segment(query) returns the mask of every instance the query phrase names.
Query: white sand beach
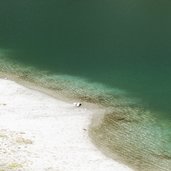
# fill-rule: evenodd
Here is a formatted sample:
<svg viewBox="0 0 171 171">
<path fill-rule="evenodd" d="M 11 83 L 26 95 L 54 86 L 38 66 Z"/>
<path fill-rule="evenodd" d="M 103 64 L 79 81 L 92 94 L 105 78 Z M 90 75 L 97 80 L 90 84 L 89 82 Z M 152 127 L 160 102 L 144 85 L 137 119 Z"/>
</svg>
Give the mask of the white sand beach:
<svg viewBox="0 0 171 171">
<path fill-rule="evenodd" d="M 10 80 L 0 79 L 0 171 L 10 171 L 14 170 L 21 171 L 130 171 L 133 170 L 124 165 L 114 161 L 111 159 L 103 155 L 91 142 L 88 136 L 88 127 L 91 121 L 93 111 L 86 108 L 83 104 L 80 108 L 74 107 L 72 103 L 67 103 L 56 99 L 40 92 L 26 88 Z"/>
</svg>

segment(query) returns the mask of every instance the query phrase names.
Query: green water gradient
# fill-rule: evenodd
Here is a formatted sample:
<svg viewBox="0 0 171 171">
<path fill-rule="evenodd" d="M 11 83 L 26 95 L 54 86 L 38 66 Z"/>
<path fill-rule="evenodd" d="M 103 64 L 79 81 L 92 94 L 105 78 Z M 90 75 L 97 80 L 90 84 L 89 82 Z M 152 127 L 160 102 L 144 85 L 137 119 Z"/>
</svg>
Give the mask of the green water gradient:
<svg viewBox="0 0 171 171">
<path fill-rule="evenodd" d="M 15 57 L 20 61 L 34 65 L 37 67 L 41 67 L 58 72 L 75 75 L 83 77 L 127 90 L 135 96 L 140 97 L 153 110 L 162 111 L 168 119 L 171 119 L 170 110 L 171 112 L 171 81 L 170 77 L 171 71 L 170 67 L 171 61 L 170 57 L 171 55 L 171 19 L 170 21 L 171 12 L 170 8 L 171 2 L 167 0 L 162 1 L 158 0 L 157 1 L 151 0 L 152 1 L 118 0 L 111 1 L 97 0 L 91 1 L 63 0 L 59 1 L 53 0 L 48 1 L 40 0 L 15 0 L 6 0 L 0 2 L 0 48 L 10 48 L 20 51 Z"/>
<path fill-rule="evenodd" d="M 114 113 L 110 111 L 106 116 L 102 125 L 92 128 L 92 134 L 95 142 L 99 147 L 108 151 L 120 151 L 121 157 L 132 155 L 133 159 L 138 158 L 137 165 L 143 168 L 144 164 L 147 160 L 144 153 L 140 154 L 142 147 L 133 148 L 132 142 L 138 145 L 138 142 L 142 142 L 141 136 L 138 133 L 130 130 L 141 129 L 144 139 L 143 144 L 145 144 L 145 154 L 154 145 L 154 151 L 160 150 L 153 155 L 154 157 L 148 158 L 149 163 L 146 168 L 150 168 L 150 163 L 162 163 L 160 168 L 157 164 L 156 168 L 161 170 L 165 167 L 171 170 L 170 161 L 170 149 L 171 145 L 170 141 L 171 119 L 171 66 L 171 22 L 170 18 L 171 14 L 171 2 L 167 0 L 141 0 L 137 1 L 133 0 L 90 0 L 85 1 L 71 0 L 51 0 L 47 1 L 43 0 L 2 0 L 0 3 L 0 48 L 13 50 L 8 53 L 8 58 L 15 60 L 28 66 L 31 66 L 37 70 L 24 70 L 20 64 L 14 67 L 11 66 L 11 62 L 7 61 L 5 65 L 1 60 L 1 68 L 2 72 L 16 73 L 22 78 L 26 78 L 31 81 L 35 81 L 36 73 L 41 70 L 49 71 L 36 77 L 41 78 L 38 83 L 52 89 L 59 90 L 63 93 L 67 90 L 73 93 L 78 88 L 76 95 L 81 99 L 95 103 L 99 103 L 115 111 L 119 110 L 121 116 L 129 115 L 132 118 L 124 121 L 122 116 L 117 125 Z M 164 162 L 159 162 L 155 157 L 163 158 Z M 126 142 L 122 140 L 122 135 L 128 137 Z M 115 127 L 123 131 L 116 134 Z M 137 117 L 137 122 L 129 122 Z M 125 148 L 130 146 L 130 154 Z M 137 151 L 137 156 L 132 154 L 133 151 Z M 139 115 L 146 119 L 141 121 Z M 100 146 L 98 142 L 102 142 L 103 147 Z M 122 123 L 127 123 L 125 128 Z M 107 138 L 99 138 L 106 135 Z M 6 54 L 1 56 L 7 58 Z M 128 108 L 133 112 L 128 112 Z M 126 144 L 121 144 L 121 140 Z M 142 112 L 138 111 L 143 108 Z M 82 84 L 86 82 L 90 84 Z M 95 87 L 99 87 L 97 91 Z M 118 143 L 114 140 L 117 139 Z"/>
</svg>

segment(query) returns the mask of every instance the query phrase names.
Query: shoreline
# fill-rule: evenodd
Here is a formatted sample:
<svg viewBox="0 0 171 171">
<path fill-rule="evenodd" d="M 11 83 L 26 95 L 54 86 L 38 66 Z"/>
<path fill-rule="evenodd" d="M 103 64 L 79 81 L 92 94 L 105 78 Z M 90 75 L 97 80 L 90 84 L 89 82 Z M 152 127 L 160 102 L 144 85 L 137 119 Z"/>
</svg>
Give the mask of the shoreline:
<svg viewBox="0 0 171 171">
<path fill-rule="evenodd" d="M 88 134 L 89 124 L 90 126 L 92 117 L 98 109 L 90 104 L 83 106 L 80 108 L 75 108 L 72 103 L 53 96 L 52 97 L 41 90 L 34 90 L 21 85 L 13 81 L 0 78 L 0 89 L 1 93 L 0 102 L 0 140 L 2 145 L 0 169 L 5 170 L 38 171 L 54 171 L 58 170 L 67 171 L 85 171 L 83 170 L 91 171 L 95 170 L 102 171 L 106 170 L 111 171 L 134 171 L 125 165 L 111 159 L 102 154 L 92 143 Z"/>
</svg>

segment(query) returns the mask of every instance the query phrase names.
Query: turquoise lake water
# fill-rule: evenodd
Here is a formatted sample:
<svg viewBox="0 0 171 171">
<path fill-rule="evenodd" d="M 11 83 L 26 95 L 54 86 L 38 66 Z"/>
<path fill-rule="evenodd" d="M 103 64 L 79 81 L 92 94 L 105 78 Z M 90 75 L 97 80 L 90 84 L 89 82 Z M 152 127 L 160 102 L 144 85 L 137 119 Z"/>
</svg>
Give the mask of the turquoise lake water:
<svg viewBox="0 0 171 171">
<path fill-rule="evenodd" d="M 59 1 L 53 0 L 48 1 L 42 0 L 6 0 L 0 2 L 0 56 L 4 57 L 1 61 L 1 71 L 15 72 L 22 75 L 27 74 L 25 78 L 34 79 L 42 78 L 38 82 L 42 84 L 47 84 L 48 87 L 64 87 L 69 91 L 73 91 L 77 87 L 79 92 L 74 92 L 80 99 L 102 104 L 108 108 L 112 108 L 102 124 L 95 128 L 92 128 L 92 138 L 97 146 L 103 151 L 108 153 L 113 159 L 117 158 L 112 154 L 117 153 L 121 161 L 129 163 L 139 170 L 147 170 L 151 171 L 156 170 L 171 170 L 171 66 L 171 2 L 166 0 L 137 1 L 133 0 L 109 0 L 105 1 L 101 0 L 88 1 L 68 0 Z M 36 68 L 36 70 L 24 70 L 30 66 Z M 41 73 L 41 71 L 49 71 L 48 75 Z M 14 65 L 10 60 L 14 60 L 19 65 Z"/>
</svg>

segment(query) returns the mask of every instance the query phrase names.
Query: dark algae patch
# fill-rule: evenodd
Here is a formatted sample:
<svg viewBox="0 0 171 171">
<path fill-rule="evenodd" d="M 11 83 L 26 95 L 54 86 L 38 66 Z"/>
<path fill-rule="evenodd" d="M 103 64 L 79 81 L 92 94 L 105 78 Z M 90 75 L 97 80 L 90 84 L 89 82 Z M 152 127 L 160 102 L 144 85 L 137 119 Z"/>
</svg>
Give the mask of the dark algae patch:
<svg viewBox="0 0 171 171">
<path fill-rule="evenodd" d="M 105 114 L 103 119 L 98 123 L 94 119 L 95 127 L 93 123 L 90 129 L 90 135 L 93 141 L 105 154 L 114 159 L 120 161 L 124 162 L 139 171 L 170 171 L 171 167 L 171 149 L 170 145 L 171 141 L 170 142 L 171 133 L 167 130 L 171 129 L 171 124 L 167 128 L 168 124 L 167 121 L 158 121 L 153 115 L 153 114 L 145 110 L 140 110 L 138 107 L 134 109 L 128 107 L 123 110 L 124 106 L 122 106 L 119 110 L 116 108 L 112 110 L 113 112 Z"/>
</svg>

